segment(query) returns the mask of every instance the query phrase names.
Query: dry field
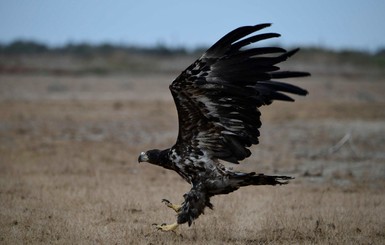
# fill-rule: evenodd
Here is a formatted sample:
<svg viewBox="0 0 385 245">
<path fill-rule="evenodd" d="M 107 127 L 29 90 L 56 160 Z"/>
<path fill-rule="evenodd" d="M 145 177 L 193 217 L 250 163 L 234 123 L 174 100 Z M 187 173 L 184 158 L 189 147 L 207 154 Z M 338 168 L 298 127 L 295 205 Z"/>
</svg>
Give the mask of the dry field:
<svg viewBox="0 0 385 245">
<path fill-rule="evenodd" d="M 171 146 L 175 140 L 177 132 L 177 117 L 168 86 L 176 73 L 108 75 L 102 76 L 0 75 L 0 244 L 385 244 L 385 80 L 383 76 L 362 73 L 344 74 L 312 69 L 312 78 L 303 78 L 295 83 L 309 90 L 310 95 L 291 103 L 277 102 L 262 109 L 263 117 L 260 145 L 253 147 L 253 155 L 236 169 L 247 171 L 289 175 L 296 177 L 289 185 L 277 187 L 248 187 L 231 194 L 213 197 L 214 211 L 209 210 L 190 227 L 183 225 L 174 233 L 163 233 L 155 230 L 151 223 L 175 222 L 175 214 L 160 202 L 163 197 L 175 202 L 182 202 L 182 195 L 191 188 L 175 173 L 150 165 L 136 163 L 140 151 Z"/>
</svg>

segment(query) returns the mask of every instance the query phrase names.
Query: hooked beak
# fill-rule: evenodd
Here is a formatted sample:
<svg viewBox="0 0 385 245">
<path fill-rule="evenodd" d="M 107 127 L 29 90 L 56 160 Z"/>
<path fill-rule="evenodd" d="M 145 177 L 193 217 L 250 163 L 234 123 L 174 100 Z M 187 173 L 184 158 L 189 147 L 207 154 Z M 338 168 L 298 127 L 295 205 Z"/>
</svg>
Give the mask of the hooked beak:
<svg viewBox="0 0 385 245">
<path fill-rule="evenodd" d="M 141 152 L 139 157 L 138 158 L 138 163 L 143 162 L 147 162 L 149 159 L 146 153 L 145 152 Z"/>
</svg>

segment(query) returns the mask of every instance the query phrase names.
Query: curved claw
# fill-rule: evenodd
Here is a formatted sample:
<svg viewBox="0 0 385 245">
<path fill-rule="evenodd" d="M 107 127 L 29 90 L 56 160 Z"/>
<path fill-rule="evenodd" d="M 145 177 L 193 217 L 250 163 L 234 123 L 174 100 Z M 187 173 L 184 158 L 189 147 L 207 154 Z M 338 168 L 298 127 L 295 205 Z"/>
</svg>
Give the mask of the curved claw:
<svg viewBox="0 0 385 245">
<path fill-rule="evenodd" d="M 166 232 L 167 231 L 171 231 L 175 232 L 176 228 L 180 225 L 177 223 L 175 223 L 168 225 L 166 223 L 162 223 L 161 225 L 156 224 L 152 224 L 156 226 L 155 228 L 158 230 Z"/>
<path fill-rule="evenodd" d="M 178 213 L 180 211 L 181 207 L 181 205 L 176 205 L 172 203 L 168 200 L 166 199 L 162 199 L 162 203 L 163 203 L 168 207 L 172 209 L 176 212 Z"/>
<path fill-rule="evenodd" d="M 167 204 L 165 205 L 170 204 L 172 203 L 170 201 L 166 199 L 162 199 L 161 202 Z"/>
</svg>

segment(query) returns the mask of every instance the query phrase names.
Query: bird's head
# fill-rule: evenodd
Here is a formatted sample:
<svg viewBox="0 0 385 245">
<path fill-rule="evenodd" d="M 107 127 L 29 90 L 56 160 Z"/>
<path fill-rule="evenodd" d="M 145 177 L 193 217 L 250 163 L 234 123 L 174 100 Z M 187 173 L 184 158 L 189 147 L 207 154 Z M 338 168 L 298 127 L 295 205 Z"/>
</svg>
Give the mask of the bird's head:
<svg viewBox="0 0 385 245">
<path fill-rule="evenodd" d="M 154 164 L 157 164 L 159 160 L 159 156 L 161 152 L 160 150 L 156 149 L 152 150 L 150 150 L 145 152 L 141 152 L 138 158 L 138 162 L 146 162 Z"/>
</svg>

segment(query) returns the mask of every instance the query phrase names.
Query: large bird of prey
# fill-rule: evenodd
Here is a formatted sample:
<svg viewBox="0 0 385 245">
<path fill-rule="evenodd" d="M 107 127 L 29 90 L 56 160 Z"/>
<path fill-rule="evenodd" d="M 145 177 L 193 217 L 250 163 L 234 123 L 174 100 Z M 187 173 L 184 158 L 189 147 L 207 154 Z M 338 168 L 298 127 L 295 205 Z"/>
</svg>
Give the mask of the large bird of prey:
<svg viewBox="0 0 385 245">
<path fill-rule="evenodd" d="M 262 40 L 279 37 L 278 33 L 269 33 L 255 34 L 255 32 L 271 25 L 269 24 L 260 24 L 253 26 L 243 26 L 232 31 L 223 37 L 212 46 L 197 60 L 179 75 L 169 87 L 173 96 L 178 114 L 179 124 L 179 130 L 176 144 L 169 149 L 161 150 L 156 149 L 140 153 L 138 161 L 151 163 L 175 171 L 192 186 L 191 190 L 184 195 L 184 200 L 181 205 L 176 205 L 163 198 L 164 203 L 177 212 L 177 221 L 172 224 L 161 224 L 155 226 L 161 231 L 174 231 L 179 225 L 187 222 L 190 226 L 204 211 L 205 207 L 213 208 L 209 198 L 215 195 L 230 193 L 244 186 L 253 185 L 269 185 L 286 184 L 291 177 L 285 176 L 270 176 L 262 174 L 238 172 L 224 166 L 221 161 L 237 164 L 252 154 L 248 148 L 254 144 L 258 144 L 259 130 L 261 124 L 259 107 L 271 104 L 273 100 L 295 101 L 284 93 L 300 95 L 306 95 L 307 91 L 299 87 L 275 80 L 279 79 L 308 76 L 310 73 L 293 71 L 281 71 L 277 64 L 284 61 L 298 51 L 298 49 L 288 51 L 278 47 L 246 47 L 251 44 Z"/>
</svg>

